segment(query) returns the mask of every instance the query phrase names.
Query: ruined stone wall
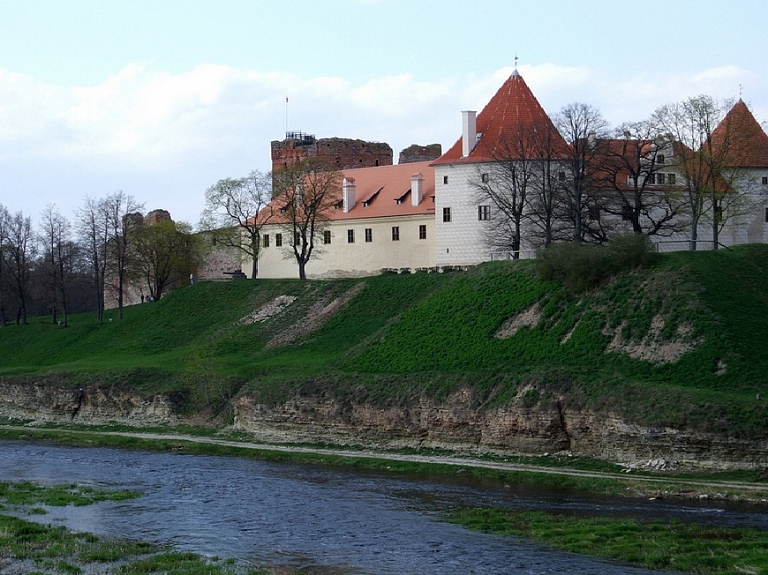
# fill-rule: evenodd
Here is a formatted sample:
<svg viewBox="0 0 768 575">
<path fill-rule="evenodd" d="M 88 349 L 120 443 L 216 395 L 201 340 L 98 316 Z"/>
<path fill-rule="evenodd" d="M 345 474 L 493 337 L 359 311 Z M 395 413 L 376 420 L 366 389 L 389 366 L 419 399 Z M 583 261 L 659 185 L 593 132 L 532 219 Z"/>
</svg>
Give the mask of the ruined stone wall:
<svg viewBox="0 0 768 575">
<path fill-rule="evenodd" d="M 271 141 L 272 165 L 273 171 L 292 165 L 305 158 L 316 158 L 337 169 L 347 169 L 393 165 L 393 151 L 389 144 L 376 142 L 370 142 L 357 139 L 335 138 L 326 138 L 316 140 L 311 136 L 300 139 L 296 138 L 288 138 L 282 141 Z"/>
<path fill-rule="evenodd" d="M 213 280 L 232 279 L 232 273 L 242 270 L 242 264 L 241 260 L 242 252 L 236 248 L 217 243 L 211 234 L 205 233 L 199 233 L 200 250 L 201 256 L 195 272 L 195 278 L 203 280 Z M 242 271 L 250 273 L 250 269 Z"/>
<path fill-rule="evenodd" d="M 416 144 L 414 144 L 400 151 L 398 160 L 398 164 L 413 163 L 427 161 L 434 161 L 442 155 L 442 148 L 440 144 L 433 144 L 424 146 Z"/>
</svg>

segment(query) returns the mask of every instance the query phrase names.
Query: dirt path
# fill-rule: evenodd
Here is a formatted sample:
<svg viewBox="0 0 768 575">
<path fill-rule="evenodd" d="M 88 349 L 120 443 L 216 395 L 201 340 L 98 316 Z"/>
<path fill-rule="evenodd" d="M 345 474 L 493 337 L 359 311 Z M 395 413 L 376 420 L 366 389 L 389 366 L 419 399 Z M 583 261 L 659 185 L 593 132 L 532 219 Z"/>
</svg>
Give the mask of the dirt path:
<svg viewBox="0 0 768 575">
<path fill-rule="evenodd" d="M 649 495 L 656 495 L 655 485 L 660 490 L 664 487 L 674 486 L 674 492 L 669 495 L 685 496 L 695 498 L 730 498 L 728 492 L 736 491 L 740 493 L 739 499 L 768 504 L 768 484 L 681 478 L 673 476 L 652 477 L 644 474 L 603 472 L 561 468 L 497 461 L 489 461 L 457 456 L 402 454 L 383 451 L 332 449 L 229 440 L 183 434 L 118 431 L 71 430 L 64 428 L 44 428 L 45 431 L 63 432 L 73 434 L 112 436 L 153 440 L 189 442 L 254 450 L 336 456 L 350 458 L 362 458 L 455 466 L 459 468 L 481 468 L 565 476 L 616 480 L 626 483 L 637 484 L 639 492 Z M 35 428 L 16 426 L 0 426 L 0 428 L 19 431 L 30 431 Z"/>
</svg>

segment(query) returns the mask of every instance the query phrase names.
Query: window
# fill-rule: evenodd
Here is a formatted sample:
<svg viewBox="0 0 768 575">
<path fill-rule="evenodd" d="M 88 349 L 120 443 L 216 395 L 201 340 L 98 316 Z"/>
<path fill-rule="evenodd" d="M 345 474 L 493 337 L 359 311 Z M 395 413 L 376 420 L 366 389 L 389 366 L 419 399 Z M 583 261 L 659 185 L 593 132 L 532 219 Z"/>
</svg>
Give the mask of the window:
<svg viewBox="0 0 768 575">
<path fill-rule="evenodd" d="M 265 234 L 263 237 L 263 247 L 265 248 L 269 247 L 270 242 L 270 238 L 268 234 Z"/>
<path fill-rule="evenodd" d="M 449 207 L 444 207 L 443 210 L 443 222 L 451 222 L 451 208 Z"/>
<path fill-rule="evenodd" d="M 660 185 L 664 185 L 665 183 L 665 174 L 663 173 L 658 173 L 657 176 L 657 184 Z"/>
<path fill-rule="evenodd" d="M 425 225 L 419 225 L 419 240 L 423 240 L 427 238 L 427 226 Z"/>
<path fill-rule="evenodd" d="M 347 239 L 348 243 L 354 243 L 355 239 L 354 229 L 348 229 L 347 232 Z"/>
<path fill-rule="evenodd" d="M 366 228 L 365 231 L 365 242 L 369 243 L 372 242 L 372 228 Z"/>
<path fill-rule="evenodd" d="M 656 163 L 659 165 L 664 165 L 665 163 L 665 156 L 662 154 L 658 154 L 656 157 Z"/>
<path fill-rule="evenodd" d="M 668 174 L 667 175 L 667 183 L 670 185 L 674 185 L 676 182 L 676 174 L 672 173 Z"/>
<path fill-rule="evenodd" d="M 768 207 L 766 207 L 765 210 L 765 222 L 768 223 Z"/>
<path fill-rule="evenodd" d="M 763 176 L 762 179 L 762 185 L 768 185 L 768 176 Z"/>
<path fill-rule="evenodd" d="M 327 245 L 332 243 L 331 242 L 331 231 L 329 230 L 324 230 L 323 233 L 323 243 Z"/>
<path fill-rule="evenodd" d="M 596 206 L 590 206 L 588 210 L 588 219 L 591 221 L 595 221 L 599 220 L 600 216 L 600 208 Z"/>
<path fill-rule="evenodd" d="M 628 221 L 632 220 L 633 212 L 632 206 L 628 204 L 624 204 L 623 206 L 622 204 L 622 214 L 621 216 L 623 221 Z"/>
<path fill-rule="evenodd" d="M 446 175 L 447 176 L 443 176 L 443 184 L 446 185 L 448 184 L 448 176 Z"/>
<path fill-rule="evenodd" d="M 484 183 L 488 183 L 489 181 L 489 174 L 487 173 L 483 173 L 481 177 L 481 181 Z"/>
<path fill-rule="evenodd" d="M 479 205 L 478 208 L 478 220 L 483 221 L 490 220 L 490 205 Z"/>
<path fill-rule="evenodd" d="M 300 246 L 301 242 L 301 235 L 299 232 L 295 232 L 294 235 L 294 245 L 296 246 Z"/>
<path fill-rule="evenodd" d="M 654 173 L 649 173 L 647 179 L 647 184 L 651 185 L 655 185 L 656 183 L 656 174 Z"/>
<path fill-rule="evenodd" d="M 281 233 L 277 233 L 275 236 L 275 246 L 277 247 L 281 247 L 282 245 L 282 235 Z"/>
<path fill-rule="evenodd" d="M 393 226 L 392 229 L 392 241 L 399 241 L 399 227 L 397 226 Z"/>
<path fill-rule="evenodd" d="M 562 171 L 558 172 L 558 180 L 561 182 L 565 182 L 566 178 L 566 173 L 565 171 Z"/>
</svg>

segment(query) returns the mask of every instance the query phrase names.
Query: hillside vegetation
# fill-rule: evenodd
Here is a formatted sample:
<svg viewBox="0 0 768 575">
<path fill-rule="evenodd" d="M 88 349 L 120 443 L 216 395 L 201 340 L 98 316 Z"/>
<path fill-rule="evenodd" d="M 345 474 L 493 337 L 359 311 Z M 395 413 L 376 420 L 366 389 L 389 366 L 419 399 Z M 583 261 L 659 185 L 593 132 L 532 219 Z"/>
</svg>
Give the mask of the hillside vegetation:
<svg viewBox="0 0 768 575">
<path fill-rule="evenodd" d="M 577 292 L 538 277 L 534 262 L 494 262 L 464 272 L 388 274 L 368 278 L 327 281 L 276 280 L 203 282 L 167 294 L 161 301 L 128 307 L 121 322 L 112 311 L 101 326 L 90 313 L 72 317 L 68 329 L 51 325 L 47 318 L 34 318 L 29 325 L 0 328 L 0 377 L 27 379 L 49 378 L 75 385 L 92 383 L 132 386 L 146 393 L 173 392 L 190 411 L 211 407 L 224 414 L 229 399 L 242 392 L 254 393 L 262 403 L 280 402 L 298 394 L 321 394 L 376 404 L 406 404 L 426 395 L 439 400 L 468 387 L 478 405 L 501 406 L 524 389 L 528 406 L 566 396 L 571 405 L 610 410 L 638 423 L 712 431 L 743 438 L 765 437 L 768 425 L 768 246 L 751 245 L 716 252 L 678 253 L 660 256 L 650 266 L 617 275 L 599 287 Z"/>
</svg>

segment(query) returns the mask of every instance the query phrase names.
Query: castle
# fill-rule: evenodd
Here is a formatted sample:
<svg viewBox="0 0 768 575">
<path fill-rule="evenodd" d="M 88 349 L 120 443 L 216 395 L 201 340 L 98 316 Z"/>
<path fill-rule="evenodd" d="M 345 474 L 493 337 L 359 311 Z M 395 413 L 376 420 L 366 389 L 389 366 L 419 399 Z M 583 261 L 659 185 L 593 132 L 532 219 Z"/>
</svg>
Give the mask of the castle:
<svg viewBox="0 0 768 575">
<path fill-rule="evenodd" d="M 716 148 L 739 133 L 738 145 L 729 146 L 723 162 L 702 175 L 709 179 L 713 197 L 696 198 L 701 204 L 699 213 L 685 209 L 694 176 L 689 170 L 700 152 L 668 136 L 664 141 L 639 139 L 628 133 L 624 138 L 598 138 L 592 132 L 566 142 L 516 69 L 480 113 L 462 111 L 461 137 L 441 156 L 417 146 L 393 165 L 389 145 L 333 139 L 321 141 L 302 133 L 288 134 L 285 141 L 272 143 L 273 170 L 284 169 L 305 157 L 322 157 L 340 173 L 334 204 L 317 223 L 316 251 L 306 265 L 307 277 L 321 278 L 369 275 L 386 270 L 410 270 L 473 265 L 494 259 L 531 257 L 543 244 L 563 238 L 605 242 L 612 233 L 635 231 L 649 234 L 659 251 L 768 242 L 768 137 L 740 99 L 709 138 Z M 263 216 L 285 210 L 285 199 L 278 195 L 263 212 L 262 245 L 259 260 L 259 278 L 297 277 L 297 265 L 290 246 L 299 239 L 286 218 Z M 600 166 L 586 175 L 587 154 Z M 547 192 L 558 205 L 546 214 Z M 573 203 L 574 188 L 578 193 L 577 205 Z M 545 242 L 545 224 L 551 228 Z M 243 262 L 243 269 L 250 269 L 250 262 Z"/>
</svg>

